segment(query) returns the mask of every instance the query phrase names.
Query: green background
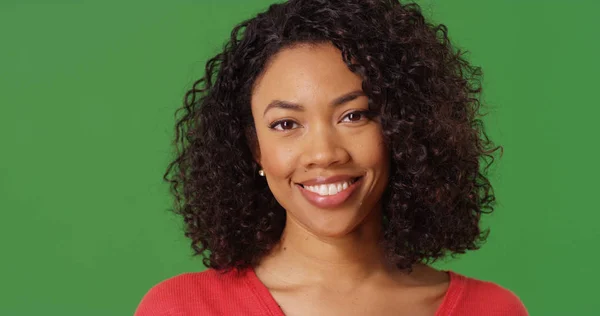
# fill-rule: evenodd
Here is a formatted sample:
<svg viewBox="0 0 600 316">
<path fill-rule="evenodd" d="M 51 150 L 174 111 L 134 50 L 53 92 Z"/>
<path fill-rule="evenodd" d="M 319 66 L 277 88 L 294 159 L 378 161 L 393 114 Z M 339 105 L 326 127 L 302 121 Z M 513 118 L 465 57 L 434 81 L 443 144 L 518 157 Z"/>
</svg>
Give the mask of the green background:
<svg viewBox="0 0 600 316">
<path fill-rule="evenodd" d="M 265 8 L 270 1 L 32 1 L 2 0 L 0 6 L 0 234 L 1 246 L 0 315 L 131 315 L 145 292 L 159 281 L 184 272 L 203 270 L 199 257 L 193 259 L 179 219 L 169 214 L 170 197 L 161 177 L 172 152 L 173 114 L 190 84 L 201 74 L 206 60 L 218 52 L 234 24 Z M 490 113 L 486 119 L 490 137 L 505 150 L 491 176 L 498 201 L 497 211 L 483 222 L 493 230 L 485 247 L 439 266 L 474 277 L 493 281 L 516 292 L 533 315 L 591 315 L 598 311 L 598 221 L 597 188 L 598 171 L 598 96 L 599 48 L 597 15 L 600 10 L 599 1 L 519 1 L 420 1 L 432 20 L 446 24 L 457 46 L 470 50 L 470 60 L 484 68 L 484 96 Z"/>
</svg>

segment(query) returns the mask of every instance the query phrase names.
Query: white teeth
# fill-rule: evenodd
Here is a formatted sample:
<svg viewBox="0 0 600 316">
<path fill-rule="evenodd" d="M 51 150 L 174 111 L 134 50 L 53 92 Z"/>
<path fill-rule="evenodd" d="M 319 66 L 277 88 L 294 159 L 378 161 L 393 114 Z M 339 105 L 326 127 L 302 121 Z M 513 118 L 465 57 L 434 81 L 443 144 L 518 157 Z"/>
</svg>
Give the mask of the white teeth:
<svg viewBox="0 0 600 316">
<path fill-rule="evenodd" d="M 319 189 L 318 193 L 321 195 L 328 195 L 328 186 L 326 185 L 322 185 L 318 186 Z"/>
<path fill-rule="evenodd" d="M 331 184 L 326 184 L 310 186 L 304 186 L 305 189 L 323 196 L 334 195 L 338 193 L 347 189 L 353 182 L 354 181 L 346 181 L 344 182 L 337 183 Z"/>
<path fill-rule="evenodd" d="M 337 186 L 334 184 L 330 184 L 328 187 L 328 193 L 329 195 L 333 195 L 338 193 Z"/>
</svg>

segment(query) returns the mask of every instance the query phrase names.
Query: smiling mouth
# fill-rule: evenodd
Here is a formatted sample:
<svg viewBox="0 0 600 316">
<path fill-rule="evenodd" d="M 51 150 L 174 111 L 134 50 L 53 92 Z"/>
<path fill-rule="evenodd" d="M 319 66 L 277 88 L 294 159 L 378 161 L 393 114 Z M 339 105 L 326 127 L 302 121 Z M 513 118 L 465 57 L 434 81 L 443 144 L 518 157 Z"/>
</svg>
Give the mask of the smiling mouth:
<svg viewBox="0 0 600 316">
<path fill-rule="evenodd" d="M 349 180 L 332 183 L 324 184 L 313 185 L 309 185 L 297 184 L 306 190 L 312 192 L 321 196 L 326 196 L 335 195 L 348 189 L 353 184 L 363 177 L 357 177 Z"/>
</svg>

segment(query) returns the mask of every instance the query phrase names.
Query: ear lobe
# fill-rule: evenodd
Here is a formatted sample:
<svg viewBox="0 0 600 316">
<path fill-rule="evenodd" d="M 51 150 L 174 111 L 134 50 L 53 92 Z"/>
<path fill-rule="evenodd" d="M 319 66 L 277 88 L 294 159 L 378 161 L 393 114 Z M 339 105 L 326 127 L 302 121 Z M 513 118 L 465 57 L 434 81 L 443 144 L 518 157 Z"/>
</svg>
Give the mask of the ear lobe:
<svg viewBox="0 0 600 316">
<path fill-rule="evenodd" d="M 259 170 L 262 170 L 262 166 L 260 158 L 260 150 L 258 145 L 257 142 L 255 146 L 250 146 L 250 150 L 252 153 L 253 159 L 256 164 L 256 168 L 254 171 L 255 173 L 259 173 Z"/>
</svg>

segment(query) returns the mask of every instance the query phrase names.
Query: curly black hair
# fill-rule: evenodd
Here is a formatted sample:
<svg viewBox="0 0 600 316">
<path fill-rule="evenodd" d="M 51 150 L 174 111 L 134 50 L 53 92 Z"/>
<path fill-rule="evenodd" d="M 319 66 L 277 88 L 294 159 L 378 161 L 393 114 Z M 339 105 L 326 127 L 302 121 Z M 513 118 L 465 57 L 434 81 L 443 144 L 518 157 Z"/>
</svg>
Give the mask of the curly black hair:
<svg viewBox="0 0 600 316">
<path fill-rule="evenodd" d="M 395 0 L 291 0 L 284 3 L 273 4 L 265 11 L 235 26 L 222 51 L 207 62 L 204 74 L 185 95 L 183 107 L 178 110 L 175 138 L 176 158 L 169 165 L 164 177 L 170 183 L 175 199 L 173 212 L 183 216 L 186 236 L 190 238 L 194 254 L 203 256 L 203 265 L 219 270 L 240 269 L 255 265 L 279 241 L 285 225 L 286 213 L 271 193 L 265 180 L 257 176 L 258 166 L 251 153 L 257 142 L 251 113 L 250 98 L 254 83 L 272 56 L 282 49 L 298 44 L 331 43 L 341 51 L 341 56 L 351 71 L 361 76 L 363 90 L 379 115 L 391 162 L 389 184 L 382 198 L 384 243 L 387 256 L 400 269 L 411 269 L 414 263 L 431 263 L 441 258 L 480 248 L 490 232 L 479 227 L 481 213 L 492 213 L 495 198 L 491 184 L 486 175 L 496 149 L 485 132 L 480 111 L 482 70 L 468 63 L 462 51 L 451 44 L 446 26 L 426 21 L 417 3 L 402 4 Z M 484 169 L 479 165 L 488 162 Z"/>
</svg>

